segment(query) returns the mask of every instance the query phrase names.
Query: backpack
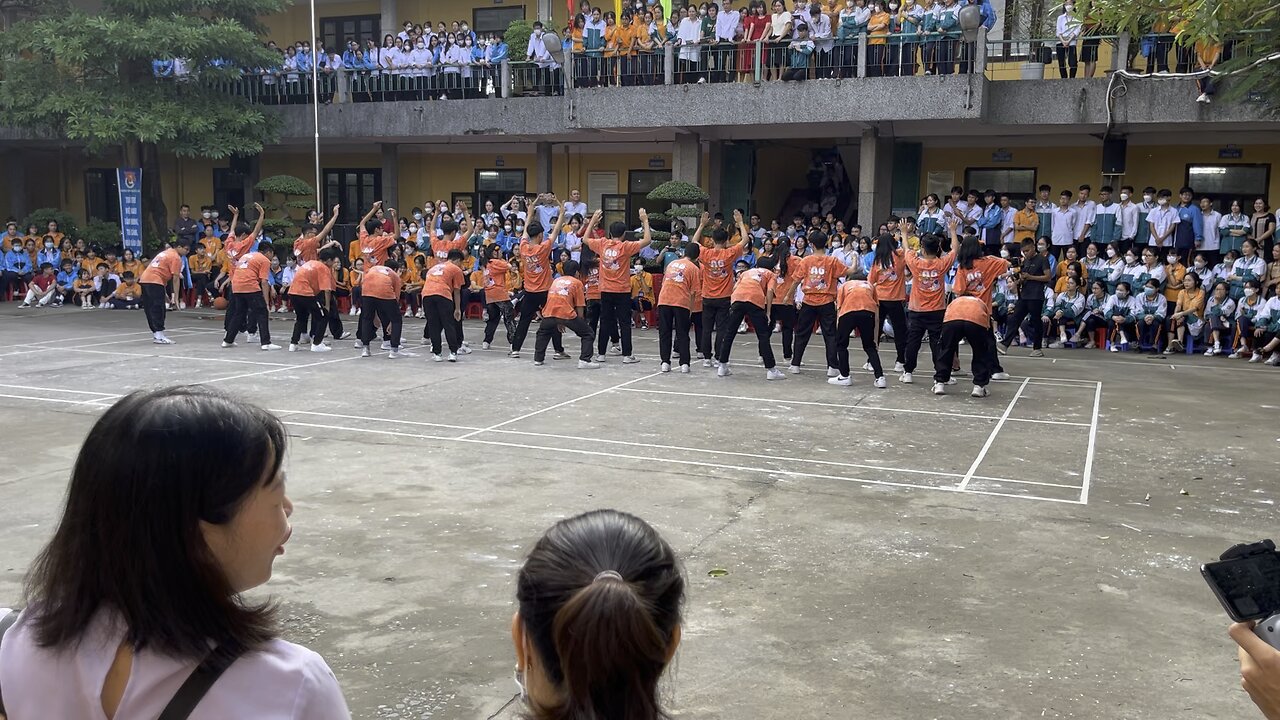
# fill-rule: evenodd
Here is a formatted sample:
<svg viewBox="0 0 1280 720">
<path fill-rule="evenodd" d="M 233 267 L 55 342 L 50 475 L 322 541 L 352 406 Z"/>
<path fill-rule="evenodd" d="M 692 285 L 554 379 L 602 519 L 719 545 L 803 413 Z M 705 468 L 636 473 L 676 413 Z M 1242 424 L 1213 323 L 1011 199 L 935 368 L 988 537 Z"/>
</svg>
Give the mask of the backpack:
<svg viewBox="0 0 1280 720">
<path fill-rule="evenodd" d="M 211 652 L 191 673 L 161 713 L 158 720 L 186 720 L 214 683 L 239 656 L 228 659 L 217 659 Z M 7 615 L 0 617 L 0 645 L 2 645 L 5 633 L 17 622 L 20 612 L 12 609 Z M 0 689 L 0 715 L 5 714 L 2 689 Z"/>
</svg>

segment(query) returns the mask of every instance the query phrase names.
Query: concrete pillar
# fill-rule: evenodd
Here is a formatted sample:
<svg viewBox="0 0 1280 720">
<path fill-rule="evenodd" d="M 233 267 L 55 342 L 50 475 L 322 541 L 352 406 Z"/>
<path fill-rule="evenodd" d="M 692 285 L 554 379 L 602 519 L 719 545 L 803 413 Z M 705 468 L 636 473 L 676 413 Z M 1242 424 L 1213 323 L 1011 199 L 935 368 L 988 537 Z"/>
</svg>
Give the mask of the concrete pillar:
<svg viewBox="0 0 1280 720">
<path fill-rule="evenodd" d="M 536 170 L 535 174 L 536 192 L 541 193 L 552 192 L 553 171 L 552 142 L 539 142 L 536 146 Z"/>
<path fill-rule="evenodd" d="M 893 142 L 891 137 L 881 137 L 875 128 L 869 128 L 862 131 L 859 154 L 858 191 L 858 210 L 857 223 L 862 225 L 864 234 L 873 234 L 879 223 L 889 216 L 891 208 L 893 153 Z"/>
<path fill-rule="evenodd" d="M 381 143 L 382 194 L 381 198 L 385 208 L 396 208 L 398 216 L 405 216 L 398 204 L 399 176 L 399 163 L 398 144 L 392 143 Z"/>
<path fill-rule="evenodd" d="M 26 187 L 27 183 L 27 159 L 23 150 L 13 150 L 4 154 L 6 171 L 10 185 L 9 190 L 9 214 L 20 222 L 28 212 Z M 26 232 L 26 227 L 19 227 L 20 232 Z"/>
<path fill-rule="evenodd" d="M 559 27 L 553 21 L 553 11 L 554 5 L 552 0 L 537 0 L 537 18 L 541 20 L 544 24 L 550 30 L 555 27 Z"/>
<path fill-rule="evenodd" d="M 708 165 L 709 169 L 707 190 L 709 195 L 708 210 L 712 214 L 723 211 L 722 204 L 722 187 L 721 178 L 723 174 L 723 165 L 724 159 L 723 155 L 724 143 L 720 140 L 714 140 L 708 142 Z M 731 223 L 732 219 L 730 213 L 726 212 L 726 223 Z"/>
<path fill-rule="evenodd" d="M 701 186 L 702 155 L 700 138 L 697 133 L 678 132 L 673 143 L 672 160 L 672 179 Z M 713 196 L 712 202 L 717 202 Z"/>
<path fill-rule="evenodd" d="M 401 19 L 397 17 L 397 0 L 380 0 L 380 14 L 381 34 L 384 36 L 389 33 L 395 35 L 400 31 Z"/>
<path fill-rule="evenodd" d="M 253 202 L 257 200 L 255 187 L 260 180 L 260 153 L 244 158 L 243 171 L 241 175 L 242 190 L 244 199 L 244 206 L 251 207 Z M 324 188 L 317 188 L 320 197 L 324 198 Z"/>
</svg>

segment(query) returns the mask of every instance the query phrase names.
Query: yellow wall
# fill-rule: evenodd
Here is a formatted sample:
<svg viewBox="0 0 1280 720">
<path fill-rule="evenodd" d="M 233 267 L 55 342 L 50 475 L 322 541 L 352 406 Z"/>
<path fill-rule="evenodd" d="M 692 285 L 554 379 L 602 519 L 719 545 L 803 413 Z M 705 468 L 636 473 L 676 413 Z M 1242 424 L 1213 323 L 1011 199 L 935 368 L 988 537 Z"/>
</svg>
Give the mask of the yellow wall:
<svg viewBox="0 0 1280 720">
<path fill-rule="evenodd" d="M 394 27 L 381 28 L 381 34 L 395 34 L 401 31 L 403 22 L 408 19 L 419 25 L 428 20 L 435 26 L 442 20 L 449 26 L 454 21 L 474 22 L 473 10 L 477 7 L 475 2 L 467 0 L 398 0 Z M 295 5 L 283 13 L 262 18 L 263 23 L 269 28 L 265 39 L 275 40 L 281 46 L 311 37 L 309 6 L 304 3 Z M 317 5 L 317 22 L 326 17 L 365 15 L 381 16 L 381 5 L 375 0 L 365 0 L 356 2 L 326 3 Z M 526 18 L 531 19 L 536 15 L 536 0 L 501 0 L 495 3 L 491 2 L 479 7 L 524 7 Z"/>
</svg>

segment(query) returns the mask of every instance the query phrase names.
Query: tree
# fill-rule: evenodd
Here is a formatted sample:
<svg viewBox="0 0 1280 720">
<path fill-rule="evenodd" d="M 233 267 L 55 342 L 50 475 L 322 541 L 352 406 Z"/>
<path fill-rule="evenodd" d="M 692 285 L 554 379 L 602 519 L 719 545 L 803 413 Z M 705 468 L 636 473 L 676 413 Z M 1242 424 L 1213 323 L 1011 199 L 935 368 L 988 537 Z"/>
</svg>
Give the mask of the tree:
<svg viewBox="0 0 1280 720">
<path fill-rule="evenodd" d="M 305 211 L 314 207 L 314 200 L 297 198 L 314 198 L 315 190 L 305 181 L 293 176 L 285 175 L 278 175 L 262 179 L 254 189 L 266 195 L 282 195 L 283 199 L 280 203 L 266 202 L 262 203 L 264 210 L 270 212 L 278 212 L 279 216 L 273 217 L 268 216 L 263 225 L 264 232 L 275 240 L 294 231 L 298 224 L 292 217 L 291 210 L 296 209 Z"/>
<path fill-rule="evenodd" d="M 652 236 L 658 240 L 669 240 L 672 223 L 678 219 L 687 224 L 701 215 L 702 207 L 697 207 L 709 201 L 709 194 L 699 187 L 687 182 L 672 180 L 661 184 L 647 194 L 646 199 L 656 201 L 663 201 L 671 203 L 671 207 L 663 212 L 651 215 L 651 222 L 666 230 L 652 230 Z M 697 237 L 690 240 L 697 241 Z"/>
<path fill-rule="evenodd" d="M 1095 19 L 1107 33 L 1129 32 L 1136 46 L 1144 35 L 1150 34 L 1154 23 L 1162 20 L 1176 36 L 1175 43 L 1183 47 L 1194 47 L 1201 43 L 1210 45 L 1225 44 L 1230 50 L 1230 57 L 1214 68 L 1232 78 L 1223 91 L 1228 98 L 1258 92 L 1271 112 L 1280 111 L 1280 37 L 1273 30 L 1280 21 L 1280 4 L 1274 0 L 1098 0 L 1080 0 L 1075 4 L 1078 17 Z"/>
<path fill-rule="evenodd" d="M 283 11 L 288 0 L 104 0 L 99 14 L 89 14 L 63 0 L 47 0 L 35 7 L 34 16 L 0 33 L 5 49 L 0 97 L 0 123 L 54 134 L 81 144 L 92 154 L 116 153 L 124 165 L 143 168 L 144 236 L 168 236 L 170 224 L 162 197 L 161 153 L 216 159 L 257 154 L 277 136 L 279 119 L 226 90 L 246 68 L 272 67 L 280 62 L 278 52 L 265 48 L 258 38 L 264 29 L 258 18 Z M 181 58 L 191 73 L 181 78 L 153 76 L 152 61 Z"/>
</svg>

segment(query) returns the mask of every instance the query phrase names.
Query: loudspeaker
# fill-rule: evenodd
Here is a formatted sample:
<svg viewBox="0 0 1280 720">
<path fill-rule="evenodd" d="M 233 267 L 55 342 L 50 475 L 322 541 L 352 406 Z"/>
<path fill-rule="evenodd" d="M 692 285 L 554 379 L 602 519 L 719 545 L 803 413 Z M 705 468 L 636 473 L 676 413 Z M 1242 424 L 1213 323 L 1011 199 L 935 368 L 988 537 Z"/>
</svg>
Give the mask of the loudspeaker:
<svg viewBox="0 0 1280 720">
<path fill-rule="evenodd" d="M 1120 136 L 1105 138 L 1103 142 L 1102 157 L 1102 175 L 1120 175 L 1125 173 L 1127 149 L 1127 138 Z"/>
</svg>

